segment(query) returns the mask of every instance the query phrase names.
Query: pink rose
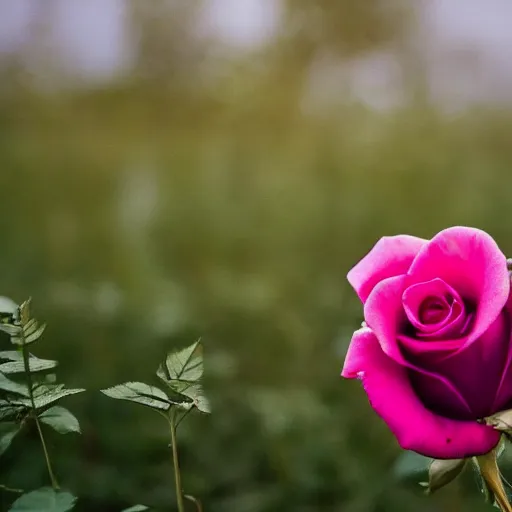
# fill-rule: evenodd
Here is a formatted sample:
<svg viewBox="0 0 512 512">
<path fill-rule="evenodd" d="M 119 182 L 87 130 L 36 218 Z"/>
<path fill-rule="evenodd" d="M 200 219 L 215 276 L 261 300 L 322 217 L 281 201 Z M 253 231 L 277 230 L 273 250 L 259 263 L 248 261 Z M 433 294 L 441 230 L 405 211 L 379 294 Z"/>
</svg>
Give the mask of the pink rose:
<svg viewBox="0 0 512 512">
<path fill-rule="evenodd" d="M 364 318 L 367 325 L 354 333 L 345 361 L 342 376 L 348 378 L 360 377 L 371 405 L 387 424 L 402 447 L 433 458 L 454 459 L 487 453 L 498 443 L 500 433 L 477 421 L 496 412 L 512 407 L 512 347 L 511 342 L 512 302 L 509 298 L 510 280 L 505 257 L 493 239 L 483 231 L 465 227 L 454 227 L 442 231 L 429 241 L 406 235 L 382 238 L 374 247 L 348 274 L 348 280 L 364 304 Z"/>
</svg>

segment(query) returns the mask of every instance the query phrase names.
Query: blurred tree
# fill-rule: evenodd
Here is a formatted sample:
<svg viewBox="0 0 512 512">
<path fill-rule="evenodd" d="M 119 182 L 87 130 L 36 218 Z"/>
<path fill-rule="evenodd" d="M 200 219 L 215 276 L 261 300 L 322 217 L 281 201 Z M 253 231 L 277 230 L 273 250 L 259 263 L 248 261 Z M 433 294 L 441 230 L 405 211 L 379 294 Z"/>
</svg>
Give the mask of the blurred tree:
<svg viewBox="0 0 512 512">
<path fill-rule="evenodd" d="M 353 57 L 380 47 L 394 41 L 400 34 L 404 27 L 406 20 L 403 2 L 384 2 L 380 0 L 365 0 L 354 2 L 347 0 L 285 0 L 285 8 L 284 33 L 289 39 L 292 47 L 297 48 L 296 55 L 308 61 L 308 56 L 319 50 L 335 54 L 341 57 Z"/>
<path fill-rule="evenodd" d="M 193 84 L 198 75 L 207 47 L 207 42 L 200 38 L 197 30 L 197 26 L 203 5 L 203 0 L 189 0 L 185 2 L 177 0 L 150 0 L 143 2 L 135 0 L 130 0 L 128 9 L 132 36 L 136 40 L 137 50 L 137 56 L 134 69 L 134 73 L 137 78 L 149 83 L 157 84 L 159 88 L 173 86 L 180 86 L 185 87 Z"/>
</svg>

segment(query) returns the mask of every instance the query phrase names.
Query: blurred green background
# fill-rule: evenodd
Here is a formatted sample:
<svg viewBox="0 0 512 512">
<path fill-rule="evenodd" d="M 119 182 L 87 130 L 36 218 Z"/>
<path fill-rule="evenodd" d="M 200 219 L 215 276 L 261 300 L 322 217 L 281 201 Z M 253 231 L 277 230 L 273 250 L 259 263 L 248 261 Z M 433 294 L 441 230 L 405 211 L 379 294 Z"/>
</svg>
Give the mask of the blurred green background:
<svg viewBox="0 0 512 512">
<path fill-rule="evenodd" d="M 415 482 L 397 482 L 391 470 L 401 452 L 387 428 L 372 411 L 359 383 L 340 380 L 339 374 L 351 333 L 362 321 L 362 308 L 346 281 L 346 273 L 382 235 L 408 233 L 428 238 L 448 225 L 478 226 L 492 234 L 506 253 L 512 256 L 512 223 L 509 180 L 512 163 L 512 111 L 508 102 L 439 103 L 433 96 L 416 11 L 399 2 L 332 0 L 282 0 L 272 36 L 251 47 L 222 42 L 197 27 L 209 0 L 143 1 L 121 2 L 132 50 L 128 66 L 98 81 L 60 65 L 50 27 L 60 2 L 37 1 L 21 50 L 0 53 L 0 292 L 20 302 L 32 295 L 36 316 L 50 324 L 36 355 L 60 360 L 60 378 L 71 387 L 86 387 L 89 392 L 62 402 L 81 420 L 83 436 L 49 437 L 51 454 L 62 485 L 81 497 L 79 511 L 113 511 L 141 502 L 161 510 L 173 510 L 173 479 L 166 424 L 158 415 L 128 403 L 110 401 L 96 390 L 127 380 L 154 382 L 154 372 L 168 350 L 188 344 L 201 335 L 205 346 L 206 388 L 214 406 L 212 416 L 191 415 L 179 432 L 185 490 L 200 497 L 208 512 L 293 512 L 484 511 L 472 472 L 434 497 L 424 497 Z M 46 483 L 45 464 L 35 437 L 21 440 L 1 459 L 0 483 L 32 489 Z M 361 98 L 361 86 L 349 80 L 356 63 L 379 52 L 391 55 L 400 80 L 384 86 L 395 102 L 380 102 L 372 88 Z M 4 508 L 13 495 L 2 494 Z M 93 46 L 96 33 L 87 34 Z"/>
</svg>

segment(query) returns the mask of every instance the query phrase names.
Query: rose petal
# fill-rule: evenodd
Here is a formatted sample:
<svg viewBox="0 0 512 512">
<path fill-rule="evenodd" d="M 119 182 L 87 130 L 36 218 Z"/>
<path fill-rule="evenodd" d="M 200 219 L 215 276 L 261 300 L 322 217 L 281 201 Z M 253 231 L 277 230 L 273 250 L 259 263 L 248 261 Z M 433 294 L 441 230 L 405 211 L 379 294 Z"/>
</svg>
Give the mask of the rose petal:
<svg viewBox="0 0 512 512">
<path fill-rule="evenodd" d="M 367 324 L 375 334 L 385 354 L 392 358 L 399 363 L 403 363 L 404 359 L 397 341 L 397 337 L 400 333 L 400 329 L 407 321 L 402 305 L 402 297 L 405 287 L 406 279 L 406 275 L 402 275 L 385 279 L 381 281 L 374 287 L 367 300 L 364 306 L 364 318 Z"/>
<path fill-rule="evenodd" d="M 428 342 L 422 339 L 416 339 L 406 335 L 400 334 L 397 337 L 399 344 L 402 349 L 406 359 L 409 359 L 409 356 L 413 356 L 424 357 L 431 361 L 439 361 L 453 354 L 456 354 L 467 338 L 448 340 L 429 340 Z"/>
<path fill-rule="evenodd" d="M 364 315 L 366 323 L 375 335 L 383 352 L 401 366 L 423 374 L 431 383 L 435 378 L 437 390 L 442 389 L 446 396 L 445 405 L 450 404 L 453 408 L 455 413 L 462 416 L 464 411 L 464 416 L 471 415 L 471 409 L 467 402 L 454 383 L 434 369 L 432 370 L 424 368 L 423 360 L 424 354 L 432 354 L 435 359 L 445 358 L 459 349 L 462 341 L 431 341 L 427 342 L 410 339 L 412 347 L 418 351 L 419 359 L 411 361 L 409 352 L 402 349 L 401 345 L 404 339 L 409 340 L 408 338 L 400 334 L 401 325 L 407 321 L 401 302 L 406 276 L 398 276 L 383 280 L 373 290 L 364 306 Z"/>
<path fill-rule="evenodd" d="M 484 334 L 465 349 L 454 356 L 438 360 L 430 358 L 428 353 L 423 353 L 412 359 L 413 363 L 417 363 L 424 370 L 434 371 L 454 383 L 472 412 L 471 417 L 476 418 L 483 418 L 493 413 L 493 405 L 499 384 L 508 350 L 510 334 L 510 325 L 506 314 L 501 314 Z M 445 412 L 443 396 L 434 396 L 432 382 L 421 373 L 417 373 L 414 379 L 415 389 L 423 402 L 437 412 Z M 467 418 L 464 414 L 448 414 L 452 417 Z M 456 413 L 455 409 L 448 404 L 448 409 Z"/>
<path fill-rule="evenodd" d="M 406 273 L 415 257 L 419 251 L 427 242 L 426 240 L 408 235 L 396 235 L 398 236 L 385 237 L 381 238 L 367 255 L 356 265 L 351 269 L 347 276 L 349 282 L 355 290 L 363 303 L 365 302 L 376 284 L 380 281 L 384 279 Z"/>
<path fill-rule="evenodd" d="M 478 229 L 465 227 L 453 227 L 440 232 L 428 244 L 424 245 L 415 258 L 408 272 L 408 285 L 433 279 L 440 278 L 458 291 L 463 300 L 473 302 L 476 308 L 475 320 L 468 337 L 460 350 L 480 337 L 496 319 L 506 303 L 510 288 L 510 281 L 505 257 L 493 239 L 486 233 Z"/>
<path fill-rule="evenodd" d="M 424 406 L 412 388 L 406 370 L 384 354 L 375 336 L 370 329 L 365 328 L 354 333 L 343 371 L 341 375 L 348 378 L 361 377 L 371 405 L 387 424 L 397 439 L 402 448 L 415 451 L 426 456 L 443 459 L 455 459 L 484 454 L 491 450 L 498 443 L 500 434 L 491 428 L 476 422 L 452 420 L 435 414 Z"/>
<path fill-rule="evenodd" d="M 512 406 L 512 331 L 509 335 L 507 353 L 501 373 L 500 382 L 499 382 L 492 408 L 492 413 L 511 408 Z M 507 317 L 510 326 L 512 327 L 512 293 L 511 293 L 507 302 L 504 313 Z"/>
<path fill-rule="evenodd" d="M 419 339 L 431 341 L 432 340 L 441 340 L 459 336 L 460 337 L 469 331 L 468 327 L 473 317 L 473 314 L 466 315 L 464 305 L 458 302 L 454 302 L 451 306 L 450 313 L 445 322 L 435 330 L 428 332 L 418 332 L 417 335 Z"/>
<path fill-rule="evenodd" d="M 403 333 L 403 329 L 407 323 L 407 318 L 402 305 L 402 297 L 408 276 L 402 275 L 383 280 L 374 287 L 364 306 L 364 318 L 367 324 L 375 334 L 384 353 L 402 365 L 406 365 L 410 362 L 404 355 L 409 353 L 440 352 L 444 357 L 458 350 L 463 342 L 458 340 L 450 341 L 431 341 L 417 340 L 409 337 Z M 407 350 L 402 352 L 402 345 Z"/>
<path fill-rule="evenodd" d="M 424 406 L 434 413 L 444 417 L 456 420 L 474 420 L 478 418 L 472 411 L 466 400 L 456 388 L 452 385 L 448 379 L 437 374 L 423 369 L 416 368 L 408 370 L 408 376 L 412 387 Z"/>
<path fill-rule="evenodd" d="M 401 349 L 396 343 L 396 326 L 400 324 L 400 320 L 387 322 L 395 316 L 403 315 L 399 301 L 394 300 L 400 293 L 401 287 L 400 282 L 404 280 L 404 276 L 386 279 L 375 288 L 365 306 L 369 311 L 367 322 L 381 347 L 384 353 L 401 366 L 407 369 L 413 377 L 421 375 L 421 382 L 428 382 L 432 397 L 443 397 L 439 402 L 440 409 L 452 409 L 452 416 L 463 418 L 475 417 L 466 400 L 453 383 L 445 376 L 436 371 L 434 364 L 425 369 L 424 359 L 435 362 L 438 358 L 438 351 L 424 351 L 434 345 L 447 345 L 447 350 L 456 350 L 460 344 L 458 340 L 446 342 L 423 342 L 411 339 L 412 345 L 420 348 L 418 359 L 405 352 L 406 358 L 402 353 Z M 351 343 L 347 356 L 347 362 L 357 356 L 357 344 Z M 380 301 L 391 309 L 387 310 L 377 307 L 381 305 Z M 446 359 L 446 350 L 441 355 Z M 398 336 L 398 340 L 402 340 L 403 336 Z M 375 305 L 375 310 L 371 309 Z"/>
<path fill-rule="evenodd" d="M 443 334 L 454 333 L 458 328 L 460 331 L 464 323 L 465 314 L 463 308 L 463 303 L 457 291 L 450 286 L 441 279 L 436 278 L 425 282 L 417 283 L 410 286 L 404 291 L 402 298 L 403 307 L 410 322 L 417 329 L 421 330 L 421 334 L 431 334 L 443 329 Z M 420 310 L 423 303 L 427 297 L 438 297 L 445 303 L 450 310 L 443 320 L 437 323 L 427 324 L 422 323 L 420 317 Z M 446 296 L 450 294 L 454 301 L 451 305 L 446 302 Z"/>
</svg>

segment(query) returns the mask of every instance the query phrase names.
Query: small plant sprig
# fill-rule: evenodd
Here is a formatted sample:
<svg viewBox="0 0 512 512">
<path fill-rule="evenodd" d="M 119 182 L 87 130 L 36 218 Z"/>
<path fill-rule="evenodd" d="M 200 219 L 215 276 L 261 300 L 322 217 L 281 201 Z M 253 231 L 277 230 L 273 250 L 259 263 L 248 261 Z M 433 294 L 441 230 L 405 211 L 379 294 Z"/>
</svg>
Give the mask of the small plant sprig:
<svg viewBox="0 0 512 512">
<path fill-rule="evenodd" d="M 30 424 L 35 424 L 39 437 L 47 468 L 51 487 L 45 487 L 22 495 L 12 505 L 10 511 L 30 510 L 64 512 L 71 510 L 74 506 L 76 499 L 71 493 L 61 490 L 52 466 L 48 449 L 43 432 L 43 425 L 51 427 L 60 434 L 72 432 L 80 433 L 80 426 L 76 417 L 68 410 L 55 404 L 64 397 L 85 391 L 85 389 L 70 389 L 61 384 L 56 384 L 56 376 L 52 371 L 59 365 L 57 361 L 37 358 L 29 352 L 29 348 L 40 339 L 45 329 L 45 325 L 40 325 L 37 320 L 31 317 L 30 308 L 30 299 L 19 306 L 11 300 L 0 296 L 0 330 L 8 334 L 13 348 L 5 351 L 0 351 L 0 457 L 9 447 L 14 439 Z M 24 491 L 1 486 L 4 490 L 23 493 Z"/>
<path fill-rule="evenodd" d="M 166 359 L 160 366 L 156 373 L 159 378 L 166 386 L 166 392 L 154 386 L 139 382 L 127 382 L 101 391 L 111 398 L 131 401 L 145 406 L 157 412 L 165 418 L 169 425 L 175 482 L 177 507 L 179 512 L 185 512 L 185 498 L 195 504 L 197 512 L 202 512 L 201 502 L 196 498 L 183 492 L 178 453 L 177 434 L 177 428 L 188 414 L 195 409 L 203 413 L 210 413 L 209 403 L 204 394 L 201 382 L 203 371 L 202 347 L 199 340 L 192 345 L 180 351 L 169 353 Z"/>
</svg>

